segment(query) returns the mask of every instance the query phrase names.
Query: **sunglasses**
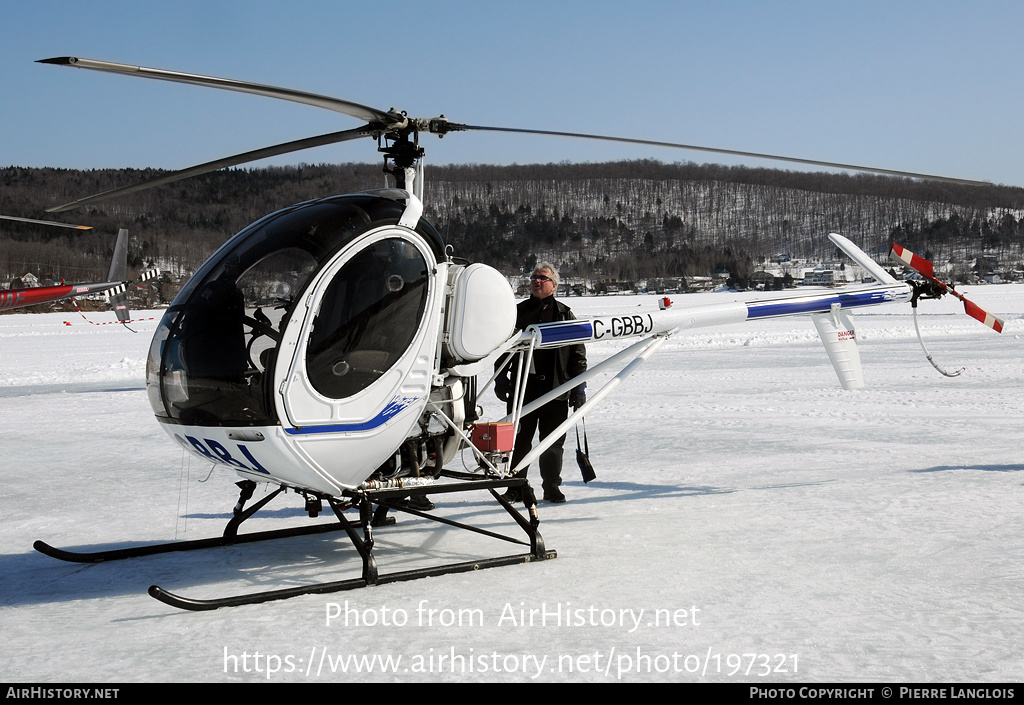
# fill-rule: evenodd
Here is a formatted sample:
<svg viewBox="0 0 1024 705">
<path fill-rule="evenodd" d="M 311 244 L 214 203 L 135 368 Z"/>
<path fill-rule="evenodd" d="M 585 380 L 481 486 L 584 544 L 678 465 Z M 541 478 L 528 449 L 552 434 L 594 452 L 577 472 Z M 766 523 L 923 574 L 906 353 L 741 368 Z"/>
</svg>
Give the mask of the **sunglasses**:
<svg viewBox="0 0 1024 705">
<path fill-rule="evenodd" d="M 531 281 L 551 281 L 550 277 L 543 275 L 533 274 L 530 278 Z"/>
</svg>

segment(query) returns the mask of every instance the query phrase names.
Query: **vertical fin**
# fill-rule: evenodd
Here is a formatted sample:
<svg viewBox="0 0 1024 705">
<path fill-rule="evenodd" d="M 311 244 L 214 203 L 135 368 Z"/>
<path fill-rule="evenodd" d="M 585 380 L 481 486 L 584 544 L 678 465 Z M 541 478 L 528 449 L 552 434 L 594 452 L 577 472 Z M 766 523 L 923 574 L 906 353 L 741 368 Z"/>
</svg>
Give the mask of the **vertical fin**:
<svg viewBox="0 0 1024 705">
<path fill-rule="evenodd" d="M 127 280 L 127 244 L 128 230 L 123 228 L 119 230 L 107 278 L 107 281 L 118 281 L 123 282 Z"/>
<path fill-rule="evenodd" d="M 125 282 L 127 278 L 127 246 L 128 230 L 123 228 L 119 230 L 109 270 L 107 280 Z M 127 296 L 125 287 L 121 286 L 119 290 L 110 295 L 110 305 L 114 310 L 119 321 L 124 322 L 130 320 L 130 313 L 127 303 Z"/>
<path fill-rule="evenodd" d="M 865 387 L 859 352 L 856 345 L 854 326 L 848 314 L 841 310 L 839 304 L 833 304 L 832 309 L 829 313 L 818 313 L 811 316 L 820 337 L 825 347 L 832 364 L 844 389 L 857 389 Z"/>
</svg>

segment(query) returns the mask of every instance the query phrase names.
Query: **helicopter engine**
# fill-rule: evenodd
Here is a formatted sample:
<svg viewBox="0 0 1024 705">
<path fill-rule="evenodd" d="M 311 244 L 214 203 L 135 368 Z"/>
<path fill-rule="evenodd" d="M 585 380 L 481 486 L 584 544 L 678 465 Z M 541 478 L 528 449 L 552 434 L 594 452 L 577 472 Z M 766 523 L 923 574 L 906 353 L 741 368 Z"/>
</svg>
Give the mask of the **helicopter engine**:
<svg viewBox="0 0 1024 705">
<path fill-rule="evenodd" d="M 392 189 L 309 201 L 268 215 L 237 234 L 216 252 L 183 287 L 158 326 L 147 361 L 147 393 L 162 427 L 191 454 L 235 470 L 246 479 L 273 482 L 330 496 L 364 483 L 406 476 L 436 476 L 462 444 L 461 430 L 476 418 L 476 377 L 457 372 L 458 366 L 480 361 L 502 345 L 514 333 L 516 309 L 513 292 L 500 272 L 481 264 L 463 265 L 447 260 L 439 233 L 425 220 L 405 216 L 414 197 L 404 190 Z"/>
</svg>

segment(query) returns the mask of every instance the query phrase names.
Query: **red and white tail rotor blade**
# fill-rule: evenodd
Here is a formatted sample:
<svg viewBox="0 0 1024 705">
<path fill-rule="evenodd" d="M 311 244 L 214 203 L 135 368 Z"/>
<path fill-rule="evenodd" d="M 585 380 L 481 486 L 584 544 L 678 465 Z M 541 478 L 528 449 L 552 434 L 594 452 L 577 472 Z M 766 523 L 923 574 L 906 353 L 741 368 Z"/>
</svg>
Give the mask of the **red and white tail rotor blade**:
<svg viewBox="0 0 1024 705">
<path fill-rule="evenodd" d="M 943 293 L 950 293 L 959 299 L 964 303 L 966 313 L 980 322 L 998 332 L 1002 332 L 1004 323 L 1002 319 L 986 311 L 959 293 L 952 287 L 939 280 L 935 277 L 933 264 L 928 260 L 916 255 L 898 244 L 893 244 L 890 255 L 894 259 L 901 262 L 915 270 L 925 278 L 939 287 Z"/>
<path fill-rule="evenodd" d="M 897 244 L 892 244 L 891 257 L 902 262 L 916 271 L 924 277 L 935 283 L 940 285 L 945 292 L 947 286 L 936 279 L 934 275 L 934 267 L 931 262 L 914 254 L 905 248 Z"/>
<path fill-rule="evenodd" d="M 963 301 L 965 308 L 965 312 L 969 315 L 997 332 L 1001 333 L 1003 329 L 1003 320 L 996 316 L 986 311 L 964 297 L 955 292 L 951 292 Z"/>
</svg>

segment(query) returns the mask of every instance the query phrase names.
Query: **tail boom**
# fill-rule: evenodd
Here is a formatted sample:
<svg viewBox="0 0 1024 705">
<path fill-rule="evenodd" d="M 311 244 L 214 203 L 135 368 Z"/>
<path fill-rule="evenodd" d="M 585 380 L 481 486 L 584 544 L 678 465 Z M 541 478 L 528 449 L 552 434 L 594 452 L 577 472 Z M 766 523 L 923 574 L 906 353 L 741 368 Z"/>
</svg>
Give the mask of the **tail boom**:
<svg viewBox="0 0 1024 705">
<path fill-rule="evenodd" d="M 531 326 L 521 333 L 518 345 L 528 345 L 537 335 L 536 348 L 550 348 L 569 344 L 597 342 L 605 340 L 669 334 L 684 330 L 739 323 L 766 318 L 825 313 L 832 313 L 834 309 L 847 310 L 884 304 L 909 301 L 912 293 L 909 285 L 899 283 L 888 285 L 875 285 L 847 292 L 824 291 L 802 296 L 708 305 L 615 316 L 604 316 Z"/>
</svg>

